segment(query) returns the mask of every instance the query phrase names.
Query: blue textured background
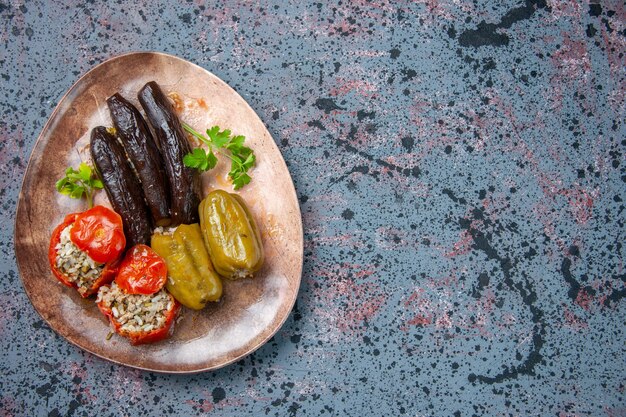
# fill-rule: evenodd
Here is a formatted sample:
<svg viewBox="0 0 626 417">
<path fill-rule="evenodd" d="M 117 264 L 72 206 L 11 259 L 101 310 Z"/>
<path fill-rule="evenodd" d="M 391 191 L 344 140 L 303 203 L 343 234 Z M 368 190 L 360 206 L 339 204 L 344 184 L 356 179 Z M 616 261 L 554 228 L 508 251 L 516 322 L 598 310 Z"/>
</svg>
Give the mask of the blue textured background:
<svg viewBox="0 0 626 417">
<path fill-rule="evenodd" d="M 0 234 L 0 416 L 252 415 L 409 416 L 490 415 L 626 416 L 626 368 L 624 243 L 626 58 L 626 10 L 622 1 L 525 1 L 476 2 L 467 0 L 287 2 L 275 1 L 217 2 L 119 2 L 71 1 L 0 2 L 1 33 L 0 212 L 6 223 Z M 288 163 L 301 204 L 305 237 L 305 263 L 298 303 L 285 325 L 271 341 L 249 357 L 219 371 L 187 376 L 153 374 L 114 365 L 75 348 L 48 328 L 29 303 L 16 270 L 12 241 L 15 207 L 20 183 L 34 142 L 58 100 L 80 75 L 112 55 L 135 50 L 156 50 L 178 55 L 210 70 L 235 88 L 252 106 L 267 125 Z"/>
</svg>

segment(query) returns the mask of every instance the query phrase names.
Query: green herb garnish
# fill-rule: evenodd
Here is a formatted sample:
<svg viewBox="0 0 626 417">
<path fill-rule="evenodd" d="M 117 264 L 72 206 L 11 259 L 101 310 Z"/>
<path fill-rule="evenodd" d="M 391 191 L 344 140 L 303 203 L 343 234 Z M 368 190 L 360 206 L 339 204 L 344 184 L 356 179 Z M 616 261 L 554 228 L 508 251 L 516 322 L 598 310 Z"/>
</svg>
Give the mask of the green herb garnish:
<svg viewBox="0 0 626 417">
<path fill-rule="evenodd" d="M 102 189 L 103 185 L 100 179 L 95 176 L 92 168 L 83 162 L 79 166 L 77 171 L 73 167 L 68 167 L 65 172 L 65 177 L 64 177 L 56 182 L 56 187 L 57 191 L 72 198 L 79 199 L 85 196 L 87 200 L 90 209 L 93 205 L 93 194 L 96 189 Z"/>
<path fill-rule="evenodd" d="M 184 156 L 183 161 L 185 166 L 197 169 L 203 172 L 214 168 L 218 161 L 216 152 L 227 157 L 231 160 L 231 169 L 228 174 L 233 184 L 235 190 L 239 189 L 250 182 L 251 178 L 248 174 L 248 170 L 255 165 L 255 155 L 251 148 L 244 146 L 245 137 L 240 135 L 232 136 L 229 129 L 221 131 L 218 125 L 206 130 L 208 138 L 203 135 L 184 123 L 182 123 L 184 129 L 192 135 L 208 146 L 208 150 L 201 148 L 196 148 L 190 153 Z"/>
</svg>

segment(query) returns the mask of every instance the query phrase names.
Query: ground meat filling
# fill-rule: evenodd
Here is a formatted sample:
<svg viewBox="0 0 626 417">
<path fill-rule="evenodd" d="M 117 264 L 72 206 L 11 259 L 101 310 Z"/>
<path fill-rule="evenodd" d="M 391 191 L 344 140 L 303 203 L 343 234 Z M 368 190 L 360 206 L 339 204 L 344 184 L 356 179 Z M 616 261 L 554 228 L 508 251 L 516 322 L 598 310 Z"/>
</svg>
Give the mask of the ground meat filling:
<svg viewBox="0 0 626 417">
<path fill-rule="evenodd" d="M 68 225 L 62 232 L 60 236 L 60 241 L 56 247 L 57 254 L 56 261 L 56 268 L 67 277 L 69 281 L 75 283 L 80 294 L 83 295 L 90 290 L 96 280 L 100 277 L 105 265 L 96 262 L 92 259 L 84 252 L 79 249 L 70 239 L 70 231 L 73 225 Z"/>
<path fill-rule="evenodd" d="M 173 300 L 169 294 L 163 289 L 156 293 L 150 295 L 128 294 L 122 290 L 114 283 L 109 287 L 105 286 L 100 288 L 97 299 L 98 303 L 102 302 L 103 306 L 111 310 L 114 318 L 121 325 L 120 330 L 131 332 L 148 332 L 160 328 L 165 325 L 167 312 L 171 310 L 173 306 Z"/>
</svg>

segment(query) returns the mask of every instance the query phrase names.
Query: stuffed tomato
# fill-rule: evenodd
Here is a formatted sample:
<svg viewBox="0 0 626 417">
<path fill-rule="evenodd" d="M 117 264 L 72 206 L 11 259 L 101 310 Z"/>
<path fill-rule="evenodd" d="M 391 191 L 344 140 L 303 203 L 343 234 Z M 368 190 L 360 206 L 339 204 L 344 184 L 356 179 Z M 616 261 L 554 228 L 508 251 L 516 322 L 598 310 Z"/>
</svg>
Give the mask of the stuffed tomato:
<svg viewBox="0 0 626 417">
<path fill-rule="evenodd" d="M 129 339 L 133 345 L 157 342 L 169 336 L 173 330 L 173 325 L 180 305 L 173 296 L 166 291 L 164 287 L 167 276 L 167 267 L 164 260 L 147 245 L 137 245 L 129 250 L 121 264 L 114 282 L 109 286 L 101 286 L 96 301 L 101 312 L 107 316 L 115 332 Z"/>
<path fill-rule="evenodd" d="M 116 333 L 129 339 L 133 345 L 157 342 L 169 336 L 173 330 L 173 326 L 179 307 L 173 296 L 163 289 L 153 295 L 130 294 L 122 290 L 114 281 L 111 286 L 104 286 L 99 289 L 97 301 L 98 306 L 102 313 L 107 316 Z"/>
<path fill-rule="evenodd" d="M 49 261 L 53 274 L 66 286 L 76 288 L 82 297 L 87 297 L 97 292 L 100 287 L 111 282 L 117 273 L 118 261 L 126 244 L 121 217 L 113 211 L 103 206 L 96 206 L 82 213 L 75 213 L 67 215 L 62 223 L 55 228 L 52 234 L 48 254 Z"/>
</svg>

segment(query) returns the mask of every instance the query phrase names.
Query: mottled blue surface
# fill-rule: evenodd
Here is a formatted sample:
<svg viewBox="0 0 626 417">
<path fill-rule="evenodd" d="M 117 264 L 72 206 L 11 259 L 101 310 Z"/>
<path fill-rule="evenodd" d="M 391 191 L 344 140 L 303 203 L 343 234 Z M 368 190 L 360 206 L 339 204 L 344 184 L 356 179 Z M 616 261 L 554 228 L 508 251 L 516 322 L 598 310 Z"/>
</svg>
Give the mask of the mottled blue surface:
<svg viewBox="0 0 626 417">
<path fill-rule="evenodd" d="M 526 1 L 476 2 L 467 0 L 288 2 L 245 1 L 204 5 L 200 2 L 109 2 L 108 1 L 0 2 L 1 35 L 0 212 L 6 223 L 0 234 L 0 416 L 250 415 L 411 416 L 532 415 L 581 416 L 626 416 L 626 366 L 624 245 L 626 57 L 626 10 L 622 1 Z M 187 376 L 154 374 L 111 364 L 78 349 L 51 331 L 29 303 L 17 273 L 12 241 L 15 207 L 20 183 L 34 142 L 58 100 L 80 75 L 112 55 L 135 50 L 156 50 L 174 54 L 201 65 L 235 87 L 267 125 L 288 163 L 301 204 L 305 237 L 305 264 L 297 305 L 278 335 L 252 355 L 219 371 Z"/>
</svg>

